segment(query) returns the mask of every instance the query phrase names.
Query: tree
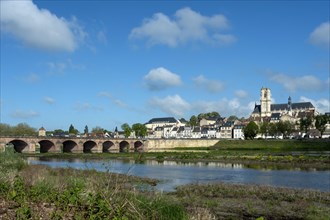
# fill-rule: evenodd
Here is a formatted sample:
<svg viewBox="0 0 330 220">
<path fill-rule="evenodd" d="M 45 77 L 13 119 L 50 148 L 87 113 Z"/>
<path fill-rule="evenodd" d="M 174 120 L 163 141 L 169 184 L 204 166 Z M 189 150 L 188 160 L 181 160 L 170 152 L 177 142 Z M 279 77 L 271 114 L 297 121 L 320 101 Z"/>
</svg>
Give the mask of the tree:
<svg viewBox="0 0 330 220">
<path fill-rule="evenodd" d="M 130 136 L 132 131 L 132 130 L 128 124 L 126 123 L 124 123 L 121 127 L 124 132 L 124 135 L 126 138 Z"/>
<path fill-rule="evenodd" d="M 320 138 L 321 138 L 326 128 L 326 124 L 330 122 L 330 116 L 326 115 L 319 115 L 315 117 L 315 125 L 316 129 L 320 131 Z"/>
<path fill-rule="evenodd" d="M 24 123 L 21 123 L 17 124 L 17 125 L 13 127 L 13 134 L 16 136 L 36 136 L 37 134 L 37 133 L 36 129 L 29 126 L 28 124 Z"/>
<path fill-rule="evenodd" d="M 220 118 L 220 114 L 218 112 L 212 111 L 214 112 L 202 113 L 201 113 L 197 116 L 198 120 L 199 121 L 204 118 L 206 119 L 207 118 Z"/>
<path fill-rule="evenodd" d="M 145 137 L 147 134 L 147 129 L 145 125 L 138 123 L 132 125 L 132 129 L 135 133 L 135 136 L 138 137 Z"/>
<path fill-rule="evenodd" d="M 269 130 L 268 131 L 270 136 L 272 136 L 276 138 L 278 134 L 277 124 L 275 123 L 269 123 Z"/>
<path fill-rule="evenodd" d="M 29 126 L 28 124 L 24 123 L 20 123 L 15 126 L 11 126 L 7 124 L 1 123 L 0 124 L 0 135 L 7 136 L 35 136 L 37 135 L 37 131 L 36 129 Z"/>
<path fill-rule="evenodd" d="M 245 127 L 243 131 L 244 133 L 245 139 L 249 139 L 253 140 L 256 136 L 258 134 L 259 128 L 257 124 L 253 121 L 251 121 L 251 123 L 250 121 L 246 127 Z"/>
<path fill-rule="evenodd" d="M 99 126 L 97 126 L 92 129 L 92 133 L 104 133 L 104 129 Z"/>
<path fill-rule="evenodd" d="M 84 129 L 84 134 L 88 134 L 89 132 L 88 126 L 86 125 Z"/>
<path fill-rule="evenodd" d="M 227 120 L 230 121 L 234 121 L 240 119 L 236 116 L 234 115 L 230 115 L 232 116 L 229 116 Z"/>
<path fill-rule="evenodd" d="M 260 126 L 260 133 L 266 137 L 268 136 L 270 128 L 270 123 L 265 121 L 266 122 L 262 122 Z"/>
<path fill-rule="evenodd" d="M 197 126 L 198 124 L 198 120 L 196 116 L 195 115 L 191 116 L 191 117 L 189 121 L 190 126 Z"/>
<path fill-rule="evenodd" d="M 11 136 L 13 132 L 12 129 L 13 128 L 9 125 L 4 123 L 0 123 L 0 135 L 3 136 Z"/>
<path fill-rule="evenodd" d="M 312 124 L 313 120 L 314 119 L 310 116 L 302 118 L 300 120 L 300 129 L 302 132 L 303 130 L 306 135 L 309 130 Z"/>
<path fill-rule="evenodd" d="M 75 129 L 73 125 L 71 124 L 69 128 L 69 132 L 68 130 L 69 134 L 75 134 L 75 135 L 79 133 L 80 132 L 76 129 Z"/>
<path fill-rule="evenodd" d="M 277 123 L 277 127 L 278 133 L 279 131 L 282 135 L 283 133 L 283 138 L 286 138 L 291 135 L 292 131 L 293 131 L 294 125 L 288 121 L 280 121 Z"/>
</svg>

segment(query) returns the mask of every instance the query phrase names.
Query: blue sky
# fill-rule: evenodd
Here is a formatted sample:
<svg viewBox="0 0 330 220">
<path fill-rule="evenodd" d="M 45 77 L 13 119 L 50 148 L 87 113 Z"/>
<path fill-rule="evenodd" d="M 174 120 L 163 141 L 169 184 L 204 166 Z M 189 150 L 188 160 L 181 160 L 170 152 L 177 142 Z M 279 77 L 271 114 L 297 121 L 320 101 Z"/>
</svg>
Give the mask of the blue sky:
<svg viewBox="0 0 330 220">
<path fill-rule="evenodd" d="M 270 87 L 274 103 L 286 103 L 290 95 L 293 102 L 311 101 L 320 113 L 329 112 L 329 26 L 329 1 L 1 1 L 1 122 L 13 125 L 24 122 L 36 128 L 43 126 L 48 130 L 59 129 L 67 130 L 72 123 L 81 132 L 87 124 L 90 129 L 97 126 L 110 130 L 125 123 L 144 123 L 155 117 L 183 117 L 189 120 L 190 116 L 202 112 L 217 111 L 223 116 L 235 115 L 247 118 L 253 109 L 255 102 L 259 103 L 260 88 Z"/>
</svg>

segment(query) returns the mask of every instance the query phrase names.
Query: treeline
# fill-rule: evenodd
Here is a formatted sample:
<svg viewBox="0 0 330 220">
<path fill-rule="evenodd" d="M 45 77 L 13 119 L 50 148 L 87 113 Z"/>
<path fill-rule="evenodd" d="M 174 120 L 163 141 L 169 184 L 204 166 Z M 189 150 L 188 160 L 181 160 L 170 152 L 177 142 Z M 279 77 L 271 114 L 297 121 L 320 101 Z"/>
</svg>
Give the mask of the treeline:
<svg viewBox="0 0 330 220">
<path fill-rule="evenodd" d="M 259 125 L 253 121 L 249 122 L 243 131 L 246 139 L 254 139 L 258 133 L 266 137 L 270 136 L 274 137 L 283 136 L 283 138 L 287 138 L 292 135 L 293 132 L 298 131 L 305 133 L 305 135 L 309 132 L 311 128 L 316 128 L 320 133 L 321 138 L 326 129 L 327 124 L 330 123 L 330 115 L 318 115 L 314 117 L 311 116 L 300 119 L 299 123 L 294 123 L 287 121 L 280 121 L 275 123 L 267 122 L 261 122 Z"/>
<path fill-rule="evenodd" d="M 29 126 L 28 124 L 24 123 L 20 123 L 15 126 L 12 126 L 4 123 L 0 123 L 0 135 L 3 136 L 36 136 L 37 134 L 37 129 Z"/>
</svg>

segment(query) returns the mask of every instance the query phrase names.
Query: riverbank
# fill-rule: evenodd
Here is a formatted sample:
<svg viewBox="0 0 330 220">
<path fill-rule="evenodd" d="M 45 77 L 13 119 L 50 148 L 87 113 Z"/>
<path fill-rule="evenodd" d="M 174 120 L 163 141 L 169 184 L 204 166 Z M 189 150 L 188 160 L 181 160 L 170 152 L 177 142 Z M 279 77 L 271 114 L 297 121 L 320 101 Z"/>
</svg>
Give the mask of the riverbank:
<svg viewBox="0 0 330 220">
<path fill-rule="evenodd" d="M 60 153 L 26 154 L 22 156 L 31 156 L 43 158 L 68 158 L 91 159 L 127 159 L 134 160 L 138 163 L 142 163 L 146 160 L 168 161 L 185 162 L 189 163 L 208 162 L 239 163 L 253 168 L 292 169 L 299 169 L 308 170 L 312 169 L 321 170 L 330 170 L 330 140 L 326 139 L 314 139 L 312 140 L 255 140 L 251 141 L 247 140 L 222 140 L 213 146 L 208 147 L 190 148 L 186 148 L 178 147 L 173 149 L 160 152 L 126 153 L 76 154 Z"/>
<path fill-rule="evenodd" d="M 203 185 L 187 185 L 178 187 L 175 192 L 163 193 L 152 189 L 160 182 L 153 179 L 138 178 L 128 175 L 124 175 L 107 172 L 98 172 L 94 170 L 80 170 L 64 168 L 53 169 L 45 166 L 37 165 L 28 165 L 16 155 L 12 157 L 5 157 L 0 155 L 0 219 L 167 219 L 263 219 L 329 219 L 330 207 L 330 193 L 313 190 L 303 190 L 264 186 L 220 183 Z"/>
</svg>

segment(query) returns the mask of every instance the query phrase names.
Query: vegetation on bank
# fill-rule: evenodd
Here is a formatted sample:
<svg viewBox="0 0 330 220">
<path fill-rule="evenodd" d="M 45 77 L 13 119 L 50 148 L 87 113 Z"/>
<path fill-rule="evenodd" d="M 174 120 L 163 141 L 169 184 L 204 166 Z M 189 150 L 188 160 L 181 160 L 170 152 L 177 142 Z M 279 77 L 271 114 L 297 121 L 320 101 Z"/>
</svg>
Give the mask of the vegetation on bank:
<svg viewBox="0 0 330 220">
<path fill-rule="evenodd" d="M 309 139 L 305 140 L 222 140 L 213 146 L 209 147 L 188 148 L 184 147 L 175 148 L 171 150 L 159 152 L 129 153 L 107 153 L 77 154 L 50 153 L 42 154 L 27 154 L 23 156 L 32 156 L 50 158 L 71 158 L 94 159 L 126 159 L 135 160 L 136 163 L 142 163 L 146 160 L 156 160 L 160 162 L 164 161 L 193 162 L 213 162 L 236 163 L 240 163 L 250 167 L 261 167 L 265 168 L 270 167 L 281 169 L 295 168 L 310 169 L 312 168 L 326 170 L 330 170 L 330 144 L 328 139 Z"/>
<path fill-rule="evenodd" d="M 185 219 L 329 219 L 330 207 L 330 193 L 306 190 L 299 190 L 250 185 L 211 184 L 207 185 L 188 185 L 179 187 L 176 192 L 168 193 L 162 193 L 148 189 L 158 182 L 151 179 L 143 179 L 130 176 L 92 170 L 54 169 L 38 165 L 27 165 L 21 157 L 21 155 L 8 150 L 0 154 L 0 219 L 167 219 L 172 220 Z"/>
</svg>

